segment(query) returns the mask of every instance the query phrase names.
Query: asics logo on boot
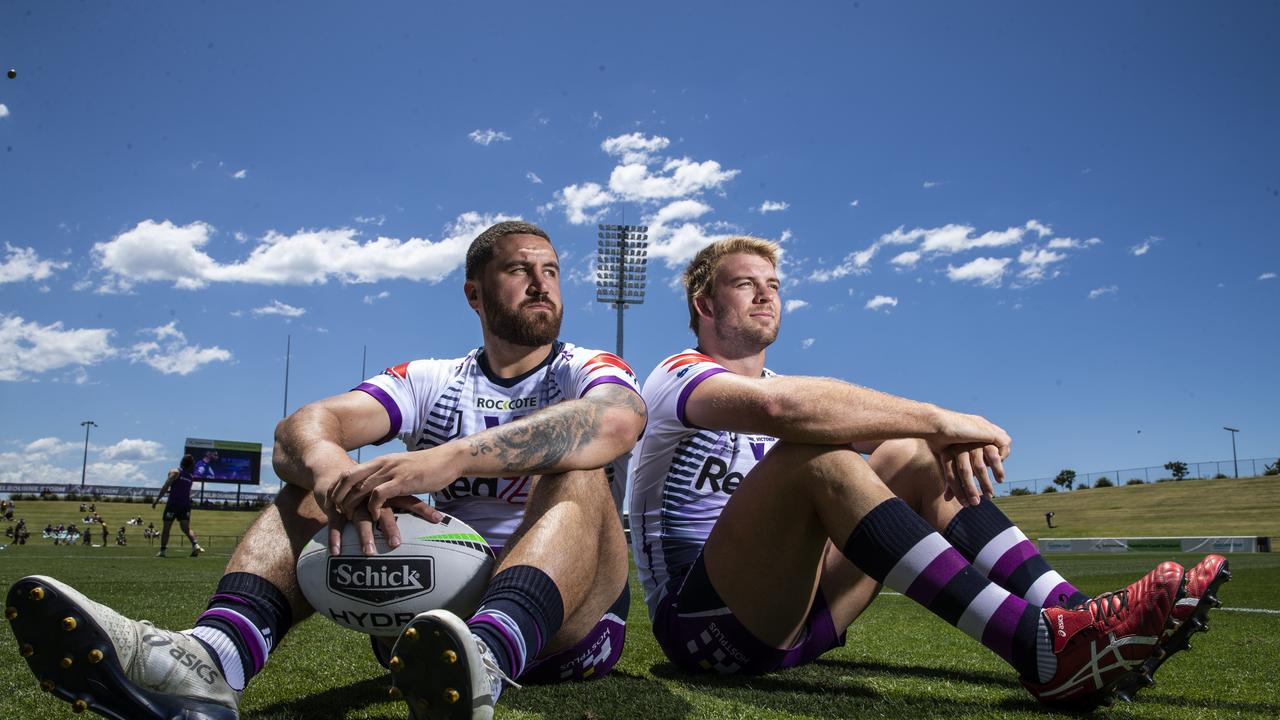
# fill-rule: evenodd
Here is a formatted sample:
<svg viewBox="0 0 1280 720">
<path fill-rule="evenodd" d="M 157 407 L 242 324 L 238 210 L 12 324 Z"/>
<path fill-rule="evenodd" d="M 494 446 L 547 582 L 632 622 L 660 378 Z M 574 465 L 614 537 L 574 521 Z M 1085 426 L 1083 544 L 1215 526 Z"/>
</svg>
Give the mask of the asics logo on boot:
<svg viewBox="0 0 1280 720">
<path fill-rule="evenodd" d="M 1065 630 L 1064 615 L 1058 615 L 1057 620 L 1058 629 L 1057 632 L 1060 637 L 1066 637 L 1067 634 Z"/>
<path fill-rule="evenodd" d="M 179 664 L 194 671 L 199 678 L 210 685 L 214 685 L 219 676 L 216 670 L 195 655 L 174 646 L 169 651 L 170 656 L 177 660 Z"/>
</svg>

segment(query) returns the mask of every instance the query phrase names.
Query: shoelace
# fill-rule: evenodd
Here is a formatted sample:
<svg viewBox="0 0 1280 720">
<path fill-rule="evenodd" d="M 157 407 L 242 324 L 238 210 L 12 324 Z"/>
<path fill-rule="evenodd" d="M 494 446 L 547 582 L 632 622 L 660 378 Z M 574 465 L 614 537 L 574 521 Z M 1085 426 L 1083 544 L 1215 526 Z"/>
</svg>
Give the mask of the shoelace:
<svg viewBox="0 0 1280 720">
<path fill-rule="evenodd" d="M 1104 593 L 1078 606 L 1073 610 L 1089 610 L 1095 622 L 1105 623 L 1111 619 L 1117 619 L 1128 608 L 1128 589 L 1106 593 Z"/>
<path fill-rule="evenodd" d="M 492 653 L 483 640 L 473 634 L 472 637 L 475 642 L 480 653 L 482 663 L 490 677 L 491 685 L 491 694 L 496 702 L 504 683 L 516 689 L 523 687 L 506 675 L 497 663 Z"/>
</svg>

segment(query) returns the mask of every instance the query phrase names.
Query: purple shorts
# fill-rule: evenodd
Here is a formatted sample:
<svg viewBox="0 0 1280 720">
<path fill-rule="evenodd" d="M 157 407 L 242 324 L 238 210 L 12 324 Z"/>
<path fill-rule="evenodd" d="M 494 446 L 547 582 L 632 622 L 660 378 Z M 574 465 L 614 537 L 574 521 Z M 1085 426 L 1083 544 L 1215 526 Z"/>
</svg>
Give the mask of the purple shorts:
<svg viewBox="0 0 1280 720">
<path fill-rule="evenodd" d="M 828 651 L 845 644 L 845 633 L 837 632 L 821 589 L 817 591 L 800 637 L 792 647 L 785 649 L 775 648 L 759 639 L 743 626 L 714 591 L 707 576 L 703 559 L 700 555 L 678 586 L 659 602 L 654 618 L 653 630 L 659 644 L 669 659 L 686 671 L 697 673 L 715 672 L 723 674 L 762 674 L 809 663 Z"/>
<path fill-rule="evenodd" d="M 546 684 L 570 680 L 591 680 L 605 676 L 612 670 L 621 656 L 625 637 L 625 625 L 630 603 L 629 584 L 625 584 L 620 597 L 585 637 L 572 647 L 548 656 L 538 658 L 529 664 L 517 680 L 522 684 Z"/>
</svg>

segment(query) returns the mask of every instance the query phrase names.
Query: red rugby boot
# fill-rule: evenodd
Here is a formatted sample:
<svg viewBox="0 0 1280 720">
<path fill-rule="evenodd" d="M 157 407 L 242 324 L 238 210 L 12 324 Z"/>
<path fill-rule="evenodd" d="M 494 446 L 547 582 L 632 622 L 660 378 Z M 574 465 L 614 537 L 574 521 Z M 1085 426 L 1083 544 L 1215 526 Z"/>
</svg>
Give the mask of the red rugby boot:
<svg viewBox="0 0 1280 720">
<path fill-rule="evenodd" d="M 1175 562 L 1165 562 L 1138 581 L 1120 591 L 1103 594 L 1073 609 L 1047 608 L 1041 612 L 1051 634 L 1057 669 L 1052 679 L 1044 683 L 1023 682 L 1024 686 L 1042 703 L 1066 710 L 1081 711 L 1113 703 L 1119 687 L 1132 683 L 1157 646 L 1165 629 L 1172 625 L 1171 613 L 1184 592 L 1184 569 Z"/>
<path fill-rule="evenodd" d="M 1134 678 L 1134 683 L 1118 688 L 1118 696 L 1128 701 L 1142 687 L 1154 684 L 1153 676 L 1157 669 L 1175 653 L 1191 649 L 1190 638 L 1195 632 L 1208 632 L 1207 617 L 1210 610 L 1220 607 L 1221 603 L 1217 596 L 1219 588 L 1231 578 L 1226 557 L 1211 553 L 1186 573 L 1186 596 L 1175 604 L 1172 615 L 1175 625 L 1164 632 L 1157 647 L 1143 665 L 1142 672 Z"/>
</svg>

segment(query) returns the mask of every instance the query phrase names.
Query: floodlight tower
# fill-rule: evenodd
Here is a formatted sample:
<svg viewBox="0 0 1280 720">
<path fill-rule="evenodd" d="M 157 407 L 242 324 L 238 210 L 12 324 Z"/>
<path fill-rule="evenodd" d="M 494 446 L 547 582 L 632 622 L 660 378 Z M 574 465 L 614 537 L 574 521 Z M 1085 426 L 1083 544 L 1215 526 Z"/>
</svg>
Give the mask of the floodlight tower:
<svg viewBox="0 0 1280 720">
<path fill-rule="evenodd" d="M 622 358 L 624 350 L 624 311 L 627 306 L 642 304 L 644 300 L 647 267 L 648 227 L 635 225 L 601 224 L 598 228 L 598 244 L 596 269 L 597 301 L 612 304 L 617 311 L 617 323 L 616 354 Z"/>
</svg>

